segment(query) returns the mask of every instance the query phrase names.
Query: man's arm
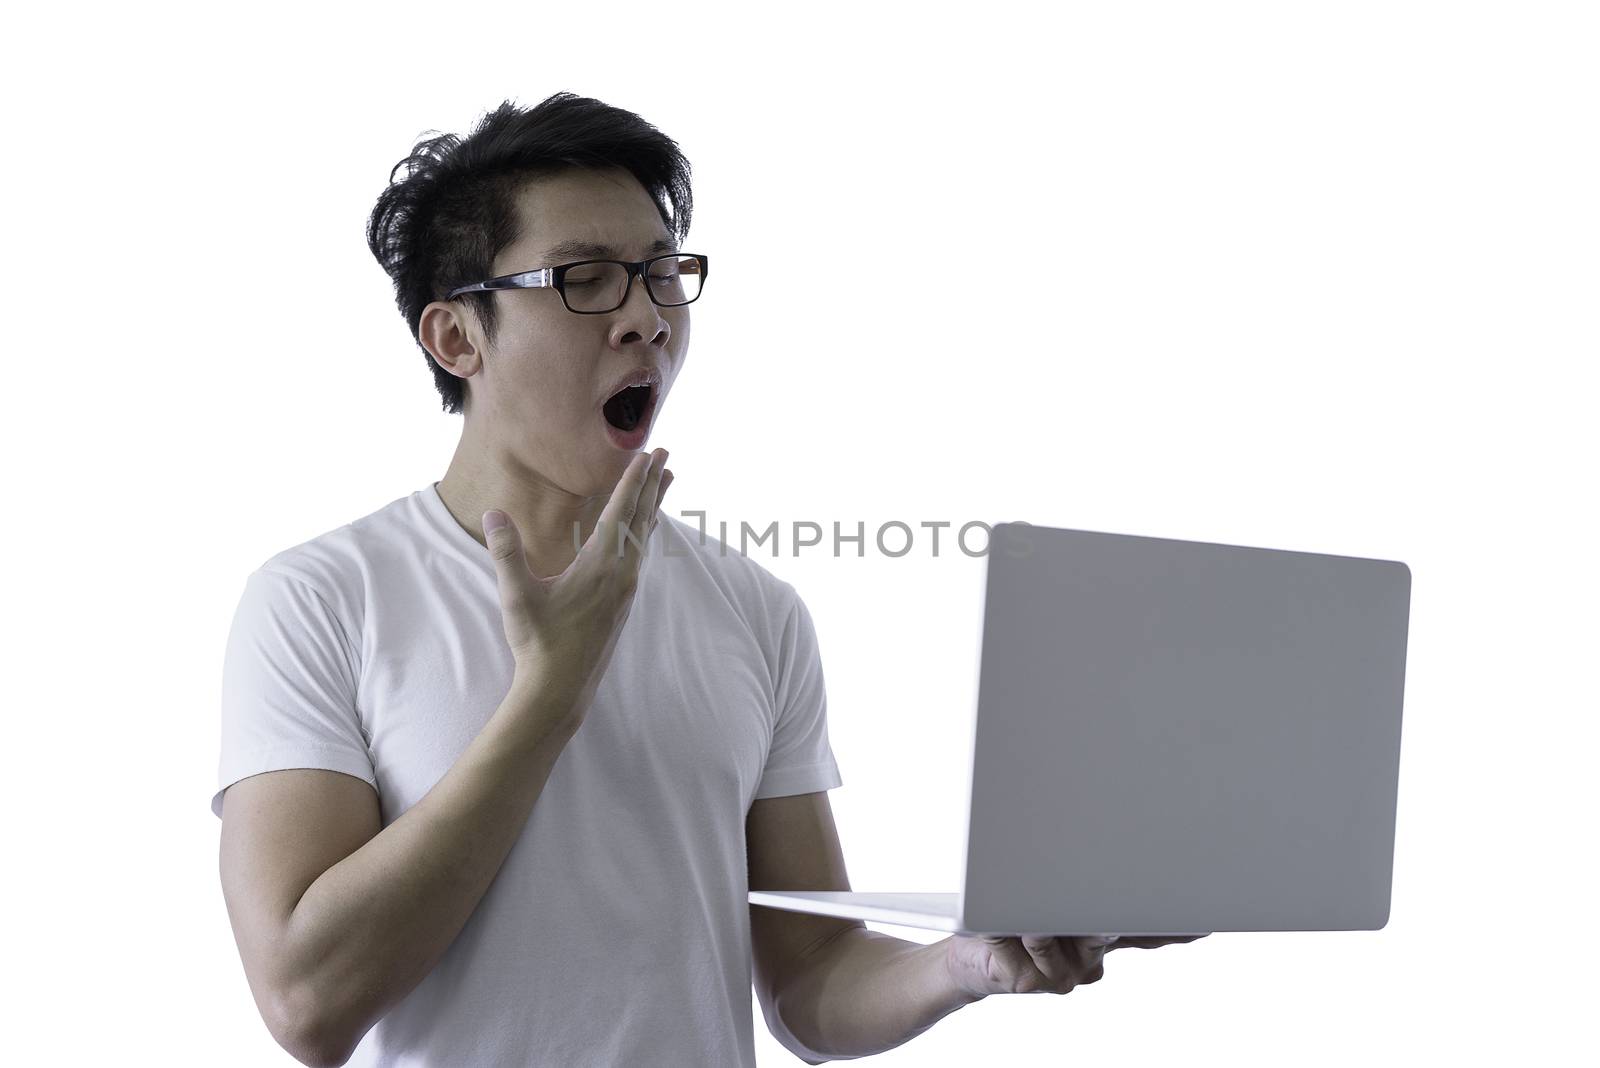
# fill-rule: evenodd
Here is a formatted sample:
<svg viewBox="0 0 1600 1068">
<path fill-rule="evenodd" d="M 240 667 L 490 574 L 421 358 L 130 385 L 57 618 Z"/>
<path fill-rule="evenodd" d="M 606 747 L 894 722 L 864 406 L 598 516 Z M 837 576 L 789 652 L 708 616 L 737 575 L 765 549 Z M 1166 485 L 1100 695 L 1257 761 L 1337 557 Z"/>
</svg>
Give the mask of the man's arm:
<svg viewBox="0 0 1600 1068">
<path fill-rule="evenodd" d="M 220 864 L 225 899 L 251 990 L 275 1040 L 307 1065 L 343 1065 L 367 1030 L 429 973 L 477 907 L 523 827 L 569 737 L 537 681 L 519 678 L 482 731 L 426 795 L 381 832 L 370 786 L 350 780 L 342 793 L 299 772 L 270 772 L 236 782 L 225 794 Z M 315 806 L 335 796 L 363 803 L 335 821 L 338 832 L 316 829 L 330 822 Z"/>
<path fill-rule="evenodd" d="M 809 1064 L 870 1055 L 894 1047 L 919 1034 L 953 1010 L 979 999 L 956 990 L 945 962 L 948 939 L 926 946 L 867 930 L 862 922 L 752 905 L 751 924 L 757 994 L 771 1033 L 787 1048 Z M 753 801 L 747 820 L 747 850 L 751 890 L 851 890 L 826 791 Z"/>
</svg>

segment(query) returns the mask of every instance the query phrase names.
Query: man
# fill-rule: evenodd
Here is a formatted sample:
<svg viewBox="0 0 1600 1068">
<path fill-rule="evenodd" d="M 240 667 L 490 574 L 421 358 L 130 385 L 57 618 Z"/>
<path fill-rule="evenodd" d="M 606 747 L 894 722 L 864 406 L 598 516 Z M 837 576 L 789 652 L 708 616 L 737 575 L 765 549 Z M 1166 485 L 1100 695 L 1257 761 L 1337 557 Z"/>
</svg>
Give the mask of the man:
<svg viewBox="0 0 1600 1068">
<path fill-rule="evenodd" d="M 248 577 L 226 646 L 220 791 L 222 886 L 251 991 L 274 1039 L 306 1065 L 754 1065 L 750 983 L 778 1040 L 811 1063 L 887 1050 L 989 992 L 1067 989 L 1099 978 L 1104 948 L 1084 939 L 949 939 L 927 947 L 867 931 L 862 923 L 748 906 L 748 889 L 850 889 L 825 791 L 843 783 L 828 741 L 823 676 L 812 620 L 793 586 L 659 510 L 671 478 L 664 450 L 640 451 L 687 357 L 691 304 L 708 276 L 708 257 L 681 249 L 692 211 L 687 164 L 674 143 L 634 114 L 561 92 L 526 112 L 503 104 L 463 141 L 448 135 L 418 144 L 371 214 L 369 237 L 449 411 L 465 413 L 461 440 L 444 478 L 357 520 L 272 556 Z"/>
</svg>

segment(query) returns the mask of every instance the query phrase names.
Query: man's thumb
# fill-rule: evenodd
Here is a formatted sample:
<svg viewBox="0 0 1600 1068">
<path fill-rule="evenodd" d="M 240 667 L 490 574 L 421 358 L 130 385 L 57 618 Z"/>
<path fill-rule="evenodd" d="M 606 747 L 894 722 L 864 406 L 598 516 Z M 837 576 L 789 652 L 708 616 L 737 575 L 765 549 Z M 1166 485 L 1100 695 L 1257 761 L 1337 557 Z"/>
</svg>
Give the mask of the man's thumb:
<svg viewBox="0 0 1600 1068">
<path fill-rule="evenodd" d="M 484 512 L 481 518 L 488 550 L 498 570 L 504 578 L 506 564 L 524 561 L 519 533 L 515 525 L 504 511 L 492 509 Z"/>
</svg>

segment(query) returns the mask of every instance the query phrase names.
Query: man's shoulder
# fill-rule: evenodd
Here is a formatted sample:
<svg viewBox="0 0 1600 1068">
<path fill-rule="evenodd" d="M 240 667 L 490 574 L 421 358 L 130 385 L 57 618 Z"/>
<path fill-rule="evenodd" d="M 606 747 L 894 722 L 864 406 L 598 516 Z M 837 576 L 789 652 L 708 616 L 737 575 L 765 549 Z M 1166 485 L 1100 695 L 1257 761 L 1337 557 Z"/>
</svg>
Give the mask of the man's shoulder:
<svg viewBox="0 0 1600 1068">
<path fill-rule="evenodd" d="M 403 496 L 355 519 L 323 531 L 275 552 L 259 564 L 255 571 L 292 580 L 310 587 L 336 608 L 349 609 L 363 601 L 363 592 L 380 561 L 386 556 L 385 547 L 395 542 L 405 521 L 401 513 L 411 500 Z"/>
</svg>

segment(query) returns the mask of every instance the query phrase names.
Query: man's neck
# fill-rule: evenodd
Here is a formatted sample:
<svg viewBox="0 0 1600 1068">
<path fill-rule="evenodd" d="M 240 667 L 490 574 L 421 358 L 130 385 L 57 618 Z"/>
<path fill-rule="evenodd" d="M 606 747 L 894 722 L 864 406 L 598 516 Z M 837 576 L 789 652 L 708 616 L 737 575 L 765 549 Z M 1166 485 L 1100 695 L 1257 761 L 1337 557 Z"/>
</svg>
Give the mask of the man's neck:
<svg viewBox="0 0 1600 1068">
<path fill-rule="evenodd" d="M 481 452 L 466 454 L 459 447 L 445 475 L 438 481 L 437 490 L 450 515 L 480 544 L 487 545 L 481 522 L 483 512 L 492 508 L 505 512 L 516 525 L 530 569 L 538 577 L 552 577 L 564 571 L 575 557 L 574 526 L 578 529 L 579 544 L 588 539 L 610 495 L 583 498 L 558 487 L 536 471 L 514 464 L 486 465 L 473 462 L 471 456 L 482 456 Z"/>
</svg>

